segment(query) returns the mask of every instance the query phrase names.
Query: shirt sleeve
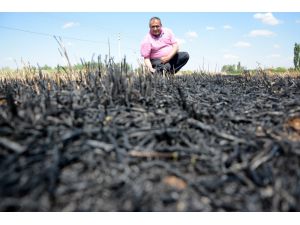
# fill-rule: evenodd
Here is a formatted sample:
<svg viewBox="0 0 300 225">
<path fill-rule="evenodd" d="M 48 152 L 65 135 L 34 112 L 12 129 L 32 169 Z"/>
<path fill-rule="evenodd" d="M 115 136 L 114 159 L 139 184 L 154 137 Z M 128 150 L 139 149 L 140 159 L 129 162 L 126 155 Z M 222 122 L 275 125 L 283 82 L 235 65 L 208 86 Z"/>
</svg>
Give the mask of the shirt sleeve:
<svg viewBox="0 0 300 225">
<path fill-rule="evenodd" d="M 142 57 L 146 58 L 150 58 L 151 50 L 151 43 L 146 41 L 143 41 L 141 45 L 141 51 L 140 49 L 141 55 Z"/>
</svg>

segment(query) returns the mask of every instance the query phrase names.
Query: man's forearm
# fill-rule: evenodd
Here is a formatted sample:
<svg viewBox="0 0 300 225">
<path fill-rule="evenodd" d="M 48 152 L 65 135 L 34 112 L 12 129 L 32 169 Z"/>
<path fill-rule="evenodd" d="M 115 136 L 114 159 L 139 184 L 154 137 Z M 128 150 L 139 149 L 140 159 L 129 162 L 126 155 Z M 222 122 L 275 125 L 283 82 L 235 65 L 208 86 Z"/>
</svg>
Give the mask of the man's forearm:
<svg viewBox="0 0 300 225">
<path fill-rule="evenodd" d="M 176 45 L 173 45 L 173 48 L 170 54 L 168 56 L 170 60 L 177 52 L 178 52 L 179 48 L 178 44 L 174 44 Z"/>
<path fill-rule="evenodd" d="M 146 66 L 149 70 L 150 72 L 154 72 L 155 71 L 152 66 L 151 62 L 149 58 L 145 58 L 144 61 L 144 62 Z"/>
<path fill-rule="evenodd" d="M 170 61 L 178 51 L 179 49 L 178 44 L 174 44 L 173 47 L 172 51 L 166 56 L 161 57 L 162 63 L 164 63 L 164 64 Z"/>
</svg>

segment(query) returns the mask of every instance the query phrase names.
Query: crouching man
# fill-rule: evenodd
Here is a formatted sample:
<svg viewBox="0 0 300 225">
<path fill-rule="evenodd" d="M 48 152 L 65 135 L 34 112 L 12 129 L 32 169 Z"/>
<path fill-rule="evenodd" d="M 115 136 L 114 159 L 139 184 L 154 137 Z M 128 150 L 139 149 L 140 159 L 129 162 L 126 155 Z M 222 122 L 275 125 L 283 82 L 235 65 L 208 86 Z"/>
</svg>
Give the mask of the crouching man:
<svg viewBox="0 0 300 225">
<path fill-rule="evenodd" d="M 178 44 L 173 33 L 170 29 L 163 27 L 160 18 L 156 17 L 152 17 L 149 22 L 149 26 L 150 30 L 142 42 L 141 47 L 141 54 L 144 59 L 144 62 L 146 66 L 151 73 L 164 73 L 162 72 L 173 74 L 177 73 L 189 60 L 189 54 L 186 52 L 179 52 Z"/>
</svg>

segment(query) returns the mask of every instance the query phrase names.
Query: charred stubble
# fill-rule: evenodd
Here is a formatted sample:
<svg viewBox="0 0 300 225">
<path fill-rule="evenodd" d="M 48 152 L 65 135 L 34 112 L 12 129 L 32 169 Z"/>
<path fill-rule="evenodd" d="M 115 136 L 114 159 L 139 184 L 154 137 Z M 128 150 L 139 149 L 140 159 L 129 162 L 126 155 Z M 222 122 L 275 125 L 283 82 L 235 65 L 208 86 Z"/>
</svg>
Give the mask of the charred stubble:
<svg viewBox="0 0 300 225">
<path fill-rule="evenodd" d="M 151 75 L 128 76 L 112 70 L 107 74 L 89 71 L 76 76 L 72 79 L 52 79 L 45 76 L 24 80 L 1 80 L 0 127 L 0 210 L 5 211 L 299 211 L 300 183 L 300 150 L 300 80 L 296 77 L 259 77 L 192 75 L 188 76 L 158 77 Z"/>
</svg>

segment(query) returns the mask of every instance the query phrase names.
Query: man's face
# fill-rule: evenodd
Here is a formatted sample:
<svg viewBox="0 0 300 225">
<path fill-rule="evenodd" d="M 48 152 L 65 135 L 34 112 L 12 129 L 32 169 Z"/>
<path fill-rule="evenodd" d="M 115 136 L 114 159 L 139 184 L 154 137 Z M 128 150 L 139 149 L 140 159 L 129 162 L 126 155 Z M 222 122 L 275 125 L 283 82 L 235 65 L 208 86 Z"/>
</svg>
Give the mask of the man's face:
<svg viewBox="0 0 300 225">
<path fill-rule="evenodd" d="M 161 33 L 161 24 L 159 20 L 155 19 L 153 20 L 151 20 L 150 25 L 150 30 L 151 34 L 155 36 L 159 36 Z"/>
</svg>

